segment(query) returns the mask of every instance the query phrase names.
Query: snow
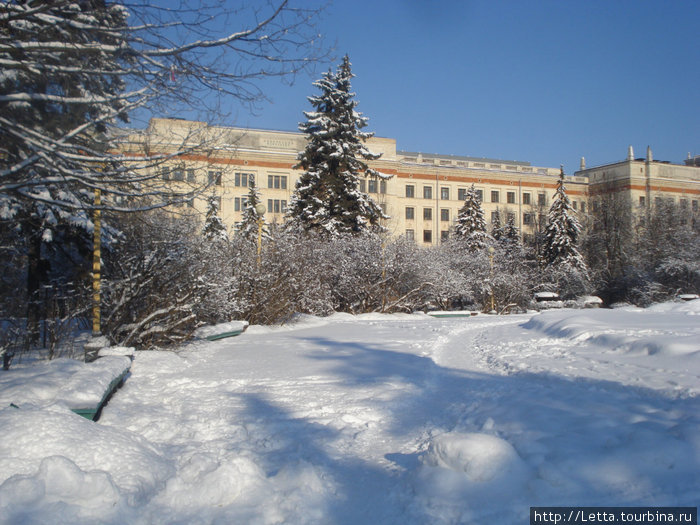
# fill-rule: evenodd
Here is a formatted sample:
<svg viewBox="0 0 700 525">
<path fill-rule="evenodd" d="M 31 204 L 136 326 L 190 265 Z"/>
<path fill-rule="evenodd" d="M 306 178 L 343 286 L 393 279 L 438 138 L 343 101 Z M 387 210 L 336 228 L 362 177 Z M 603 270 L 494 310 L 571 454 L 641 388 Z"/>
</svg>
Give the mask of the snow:
<svg viewBox="0 0 700 525">
<path fill-rule="evenodd" d="M 127 356 L 111 355 L 99 359 L 93 363 L 87 364 L 70 359 L 62 358 L 38 364 L 27 365 L 23 364 L 17 365 L 0 375 L 0 408 L 13 404 L 23 409 L 31 406 L 44 407 L 59 403 L 70 409 L 95 407 L 101 402 L 110 384 L 129 368 L 130 360 Z"/>
<path fill-rule="evenodd" d="M 561 310 L 519 315 L 434 318 L 424 314 L 301 316 L 292 323 L 277 327 L 252 326 L 239 337 L 212 342 L 198 339 L 174 352 L 137 352 L 128 380 L 104 409 L 98 424 L 74 415 L 47 394 L 39 405 L 8 407 L 3 382 L 0 416 L 0 515 L 12 523 L 402 523 L 526 523 L 530 506 L 696 506 L 700 495 L 700 300 L 638 308 Z M 26 382 L 41 385 L 45 370 L 54 366 L 70 373 L 77 364 L 39 366 L 35 376 L 19 368 Z"/>
</svg>

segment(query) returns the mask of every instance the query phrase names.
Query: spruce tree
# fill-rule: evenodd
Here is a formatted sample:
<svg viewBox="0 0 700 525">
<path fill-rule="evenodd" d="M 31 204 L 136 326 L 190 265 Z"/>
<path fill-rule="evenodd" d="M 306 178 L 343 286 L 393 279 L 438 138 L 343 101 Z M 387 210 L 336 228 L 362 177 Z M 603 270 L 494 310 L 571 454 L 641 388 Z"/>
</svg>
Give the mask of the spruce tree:
<svg viewBox="0 0 700 525">
<path fill-rule="evenodd" d="M 378 204 L 359 188 L 359 174 L 363 172 L 370 177 L 385 179 L 389 177 L 369 168 L 365 161 L 378 159 L 380 155 L 371 153 L 363 143 L 374 134 L 360 131 L 367 125 L 368 119 L 355 111 L 357 104 L 351 91 L 351 65 L 347 54 L 335 73 L 329 70 L 314 85 L 321 90 L 321 95 L 308 97 L 315 111 L 303 112 L 307 119 L 298 128 L 308 136 L 308 143 L 304 151 L 299 154 L 297 167 L 305 170 L 297 182 L 287 215 L 289 226 L 306 231 L 316 231 L 333 237 L 347 233 L 358 233 L 380 228 L 380 219 L 386 218 Z"/>
<path fill-rule="evenodd" d="M 547 223 L 544 233 L 544 240 L 541 257 L 546 266 L 552 266 L 567 265 L 574 269 L 585 270 L 587 266 L 577 248 L 577 243 L 581 230 L 580 224 L 576 218 L 570 201 L 566 193 L 564 182 L 564 174 L 562 168 L 553 202 L 548 214 Z"/>
<path fill-rule="evenodd" d="M 255 208 L 261 203 L 259 192 L 255 186 L 251 186 L 249 192 L 245 208 L 242 215 L 242 221 L 238 226 L 236 235 L 248 241 L 254 241 L 257 239 L 260 216 Z M 264 222 L 262 233 L 264 237 L 269 237 L 269 231 L 267 226 Z"/>
<path fill-rule="evenodd" d="M 478 194 L 473 185 L 467 190 L 464 204 L 458 213 L 455 229 L 455 237 L 463 241 L 466 245 L 469 251 L 476 251 L 485 248 L 488 243 L 489 237 L 486 231 L 486 223 Z"/>
<path fill-rule="evenodd" d="M 209 241 L 215 243 L 228 241 L 228 237 L 225 225 L 219 215 L 219 202 L 218 198 L 214 196 L 210 196 L 208 200 L 208 205 L 203 232 L 204 237 Z"/>
<path fill-rule="evenodd" d="M 507 221 L 505 225 L 502 229 L 502 234 L 499 242 L 516 245 L 520 244 L 520 237 L 518 228 L 515 225 L 515 218 L 514 214 L 509 214 Z"/>
<path fill-rule="evenodd" d="M 500 210 L 497 209 L 493 214 L 492 223 L 492 232 L 491 234 L 494 240 L 499 240 L 503 237 L 504 231 L 501 221 L 500 214 Z"/>
</svg>

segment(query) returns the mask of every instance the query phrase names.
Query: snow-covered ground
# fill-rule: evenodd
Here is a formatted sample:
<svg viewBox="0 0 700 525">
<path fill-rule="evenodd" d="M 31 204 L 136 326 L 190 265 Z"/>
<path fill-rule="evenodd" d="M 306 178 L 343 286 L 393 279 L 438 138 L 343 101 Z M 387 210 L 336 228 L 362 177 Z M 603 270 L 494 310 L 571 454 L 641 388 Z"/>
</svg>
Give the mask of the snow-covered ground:
<svg viewBox="0 0 700 525">
<path fill-rule="evenodd" d="M 527 523 L 530 506 L 697 506 L 700 494 L 700 300 L 641 309 L 547 311 L 541 314 L 438 319 L 423 315 L 335 315 L 326 319 L 304 318 L 293 325 L 273 328 L 253 326 L 239 337 L 212 342 L 196 341 L 177 352 L 138 352 L 125 386 L 113 397 L 97 424 L 76 416 L 60 404 L 0 409 L 0 521 L 11 523 L 379 523 Z M 21 368 L 0 374 L 0 386 L 14 373 L 24 373 Z"/>
</svg>

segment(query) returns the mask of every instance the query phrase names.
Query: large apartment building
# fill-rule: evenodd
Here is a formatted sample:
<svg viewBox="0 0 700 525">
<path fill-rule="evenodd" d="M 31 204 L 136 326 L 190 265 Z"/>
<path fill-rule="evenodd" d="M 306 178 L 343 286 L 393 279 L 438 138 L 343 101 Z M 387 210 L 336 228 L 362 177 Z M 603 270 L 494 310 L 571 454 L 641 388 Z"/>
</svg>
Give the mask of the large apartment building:
<svg viewBox="0 0 700 525">
<path fill-rule="evenodd" d="M 399 151 L 395 139 L 374 137 L 366 144 L 371 151 L 382 154 L 381 159 L 369 162 L 373 168 L 392 177 L 387 180 L 361 179 L 361 188 L 376 200 L 390 217 L 384 225 L 392 236 L 404 236 L 426 246 L 437 244 L 447 238 L 463 203 L 467 189 L 473 185 L 480 194 L 487 222 L 491 224 L 497 212 L 504 223 L 511 215 L 525 238 L 543 226 L 557 185 L 560 168 L 534 167 L 528 162 Z M 129 134 L 122 146 L 125 152 L 132 155 L 181 153 L 158 167 L 160 179 L 178 185 L 211 183 L 204 193 L 182 206 L 180 212 L 205 213 L 207 200 L 211 195 L 220 200 L 220 216 L 231 232 L 241 219 L 250 187 L 256 186 L 267 209 L 265 221 L 281 223 L 301 172 L 295 169 L 297 154 L 305 147 L 306 137 L 300 133 L 210 126 L 201 122 L 173 119 L 153 119 L 146 131 Z M 591 192 L 616 190 L 644 194 L 647 204 L 660 195 L 688 200 L 688 206 L 696 207 L 700 189 L 700 169 L 628 159 L 622 163 L 582 170 L 566 178 L 567 192 L 577 212 L 586 213 Z M 636 177 L 637 163 L 642 168 L 643 185 Z M 675 168 L 683 169 L 677 178 Z M 675 182 L 671 184 L 664 177 L 669 177 Z"/>
</svg>

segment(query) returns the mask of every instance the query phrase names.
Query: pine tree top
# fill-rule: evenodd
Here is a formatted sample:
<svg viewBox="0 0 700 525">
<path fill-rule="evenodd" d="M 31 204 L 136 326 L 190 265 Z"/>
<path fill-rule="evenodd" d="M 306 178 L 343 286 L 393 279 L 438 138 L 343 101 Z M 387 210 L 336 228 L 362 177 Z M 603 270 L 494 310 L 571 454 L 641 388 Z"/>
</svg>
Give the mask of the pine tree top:
<svg viewBox="0 0 700 525">
<path fill-rule="evenodd" d="M 355 110 L 357 103 L 351 90 L 351 66 L 347 54 L 335 72 L 329 70 L 314 84 L 322 93 L 309 99 L 315 111 L 305 112 L 306 122 L 300 123 L 299 127 L 308 137 L 307 145 L 298 157 L 298 164 L 294 167 L 304 169 L 296 185 L 287 216 L 290 225 L 306 230 L 312 229 L 332 236 L 343 233 L 357 233 L 379 227 L 379 221 L 386 217 L 375 201 L 359 189 L 359 174 L 383 179 L 389 177 L 369 167 L 365 161 L 378 159 L 381 155 L 370 152 L 363 143 L 374 134 L 360 131 L 367 125 L 368 119 Z"/>
</svg>

